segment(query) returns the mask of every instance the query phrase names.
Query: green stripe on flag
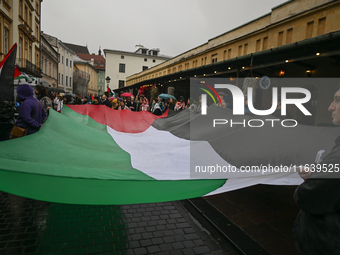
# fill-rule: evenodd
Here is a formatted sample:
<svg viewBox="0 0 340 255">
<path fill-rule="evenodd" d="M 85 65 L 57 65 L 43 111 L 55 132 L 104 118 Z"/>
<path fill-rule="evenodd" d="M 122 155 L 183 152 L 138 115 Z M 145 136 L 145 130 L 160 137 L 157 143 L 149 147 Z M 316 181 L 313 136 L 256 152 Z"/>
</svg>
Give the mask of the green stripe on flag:
<svg viewBox="0 0 340 255">
<path fill-rule="evenodd" d="M 39 132 L 25 137 L 0 143 L 0 190 L 24 197 L 53 202 L 79 204 L 124 204 L 158 202 L 184 199 L 202 196 L 218 188 L 224 184 L 226 180 L 198 180 L 158 181 L 132 167 L 130 155 L 119 147 L 106 130 L 106 126 L 96 122 L 88 116 L 81 115 L 64 106 L 63 115 L 51 110 L 49 117 Z"/>
<path fill-rule="evenodd" d="M 203 196 L 225 184 L 225 180 L 196 180 L 164 181 L 151 180 L 131 181 L 109 180 L 70 178 L 38 175 L 0 170 L 0 190 L 13 194 L 39 200 L 61 203 L 105 205 L 120 205 L 125 204 L 148 203 L 162 202 L 186 199 Z"/>
</svg>

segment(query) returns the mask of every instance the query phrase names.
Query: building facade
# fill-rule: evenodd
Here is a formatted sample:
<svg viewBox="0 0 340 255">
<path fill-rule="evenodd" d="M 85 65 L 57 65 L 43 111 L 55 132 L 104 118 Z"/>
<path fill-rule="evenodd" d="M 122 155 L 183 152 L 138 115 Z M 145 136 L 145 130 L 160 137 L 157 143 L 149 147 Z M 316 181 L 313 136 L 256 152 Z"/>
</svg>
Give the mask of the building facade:
<svg viewBox="0 0 340 255">
<path fill-rule="evenodd" d="M 90 61 L 87 61 L 82 59 L 77 56 L 74 56 L 74 70 L 75 82 L 79 82 L 80 83 L 82 87 L 87 81 L 87 85 L 86 94 L 84 89 L 78 90 L 80 89 L 75 89 L 74 93 L 78 93 L 83 95 L 82 96 L 91 94 L 96 95 L 98 95 L 97 80 L 97 76 L 98 70 L 92 65 Z M 77 83 L 77 87 L 79 87 L 78 85 Z"/>
<path fill-rule="evenodd" d="M 211 39 L 206 43 L 181 54 L 155 67 L 140 73 L 127 77 L 127 86 L 151 79 L 181 72 L 229 60 L 235 60 L 238 58 L 282 46 L 292 44 L 311 38 L 340 30 L 339 14 L 340 16 L 340 2 L 332 0 L 318 0 L 314 1 L 296 0 L 294 1 L 288 1 L 278 6 L 272 8 L 272 12 Z M 249 68 L 249 64 L 243 68 L 244 69 Z"/>
<path fill-rule="evenodd" d="M 105 58 L 101 55 L 101 50 L 99 50 L 98 55 L 92 54 L 81 53 L 77 53 L 78 57 L 84 60 L 89 61 L 97 70 L 97 93 L 98 95 L 102 95 L 104 94 L 106 90 L 105 79 L 105 66 L 106 62 Z"/>
<path fill-rule="evenodd" d="M 137 50 L 134 52 L 130 52 L 114 50 L 104 49 L 104 53 L 106 58 L 106 75 L 111 79 L 110 84 L 110 89 L 115 89 L 122 88 L 126 86 L 126 77 L 127 77 L 133 74 L 141 72 L 159 64 L 171 58 L 170 57 L 159 54 L 159 49 L 148 49 L 141 45 L 137 45 Z"/>
<path fill-rule="evenodd" d="M 44 36 L 43 32 L 41 32 L 41 68 L 43 76 L 43 79 L 48 83 L 50 87 L 55 87 L 56 89 L 58 82 L 58 74 L 59 54 L 53 46 L 48 42 Z"/>
<path fill-rule="evenodd" d="M 0 60 L 4 57 L 15 43 L 17 43 L 17 58 L 16 63 L 20 68 L 20 70 L 34 77 L 41 77 L 40 60 L 40 40 L 41 4 L 42 0 L 21 0 L 15 1 L 5 0 L 0 2 L 0 53 Z"/>
<path fill-rule="evenodd" d="M 213 38 L 206 43 L 183 53 L 171 59 L 145 71 L 127 77 L 127 87 L 117 91 L 118 93 L 130 90 L 137 90 L 142 87 L 147 88 L 156 85 L 161 93 L 167 93 L 169 87 L 175 90 L 175 97 L 182 95 L 187 99 L 190 95 L 190 78 L 228 78 L 231 83 L 243 89 L 242 84 L 239 78 L 251 77 L 258 78 L 265 76 L 277 78 L 297 78 L 338 77 L 340 61 L 339 45 L 340 35 L 340 1 L 324 0 L 307 1 L 303 0 L 295 0 L 286 2 L 273 8 L 270 13 Z M 300 116 L 298 108 L 288 113 L 302 124 L 325 125 L 331 125 L 331 121 L 327 116 L 327 105 L 336 88 L 334 84 L 326 89 L 322 84 L 307 83 L 299 85 L 312 92 L 312 98 L 306 109 L 313 113 L 311 117 Z M 263 89 L 258 86 L 255 91 L 256 97 L 257 109 L 269 109 L 271 101 L 271 89 Z M 231 95 L 227 90 L 223 93 L 229 93 L 229 97 L 232 101 Z M 320 106 L 317 110 L 316 105 Z"/>
<path fill-rule="evenodd" d="M 62 41 L 55 37 L 44 33 L 44 36 L 47 41 L 55 48 L 59 55 L 58 74 L 58 83 L 57 87 L 59 88 L 63 88 L 65 92 L 72 93 L 73 93 L 73 59 L 75 55 L 76 57 L 76 53 L 66 46 Z"/>
</svg>

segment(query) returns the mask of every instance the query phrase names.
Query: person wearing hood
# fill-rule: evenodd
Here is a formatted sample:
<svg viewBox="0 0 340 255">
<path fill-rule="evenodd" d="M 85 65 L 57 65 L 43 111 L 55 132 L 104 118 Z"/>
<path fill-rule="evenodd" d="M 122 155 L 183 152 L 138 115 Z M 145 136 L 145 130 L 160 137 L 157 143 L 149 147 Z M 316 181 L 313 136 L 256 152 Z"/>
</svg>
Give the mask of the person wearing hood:
<svg viewBox="0 0 340 255">
<path fill-rule="evenodd" d="M 16 121 L 16 126 L 23 129 L 27 129 L 27 135 L 35 133 L 40 129 L 43 123 L 46 118 L 46 112 L 43 107 L 39 100 L 35 99 L 33 95 L 33 89 L 30 85 L 26 84 L 22 84 L 17 87 L 17 97 L 21 104 L 19 108 L 19 115 Z"/>
</svg>

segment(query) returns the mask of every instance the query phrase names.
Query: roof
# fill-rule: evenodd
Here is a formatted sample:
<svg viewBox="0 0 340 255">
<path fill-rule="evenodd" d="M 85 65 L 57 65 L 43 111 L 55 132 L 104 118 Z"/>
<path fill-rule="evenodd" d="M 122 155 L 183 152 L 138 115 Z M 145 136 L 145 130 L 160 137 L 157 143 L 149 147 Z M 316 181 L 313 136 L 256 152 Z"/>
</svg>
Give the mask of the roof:
<svg viewBox="0 0 340 255">
<path fill-rule="evenodd" d="M 78 57 L 82 59 L 87 61 L 91 61 L 92 58 L 94 61 L 94 67 L 98 69 L 105 69 L 106 60 L 105 59 L 102 55 L 89 54 L 81 53 L 77 53 Z M 103 64 L 103 66 L 99 65 L 102 64 Z M 98 65 L 95 65 L 96 64 Z"/>
<path fill-rule="evenodd" d="M 98 72 L 98 69 L 93 66 L 90 61 L 89 61 L 82 59 L 76 55 L 76 56 L 73 57 L 73 60 L 74 64 L 83 64 L 87 65 L 97 71 L 95 72 Z"/>
<path fill-rule="evenodd" d="M 89 52 L 87 46 L 84 46 L 72 44 L 63 42 L 64 45 L 69 48 L 73 51 L 77 53 L 82 53 L 89 54 Z"/>
<path fill-rule="evenodd" d="M 118 50 L 104 49 L 104 54 L 106 55 L 107 53 L 120 54 L 125 54 L 134 56 L 143 57 L 149 57 L 161 59 L 171 59 L 172 57 L 164 55 L 153 55 L 143 54 L 135 52 L 131 52 Z"/>
</svg>

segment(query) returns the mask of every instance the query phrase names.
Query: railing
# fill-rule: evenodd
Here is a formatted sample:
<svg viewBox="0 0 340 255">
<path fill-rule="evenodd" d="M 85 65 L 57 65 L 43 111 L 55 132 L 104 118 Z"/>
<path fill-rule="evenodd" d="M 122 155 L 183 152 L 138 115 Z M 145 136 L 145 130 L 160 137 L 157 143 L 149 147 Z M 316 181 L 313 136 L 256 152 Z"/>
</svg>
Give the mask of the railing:
<svg viewBox="0 0 340 255">
<path fill-rule="evenodd" d="M 20 58 L 22 59 L 16 59 L 16 66 L 17 64 L 20 68 L 24 69 L 23 71 L 30 73 L 38 77 L 40 77 L 42 74 L 42 70 L 37 66 L 33 64 L 33 63 L 26 59 Z"/>
</svg>

